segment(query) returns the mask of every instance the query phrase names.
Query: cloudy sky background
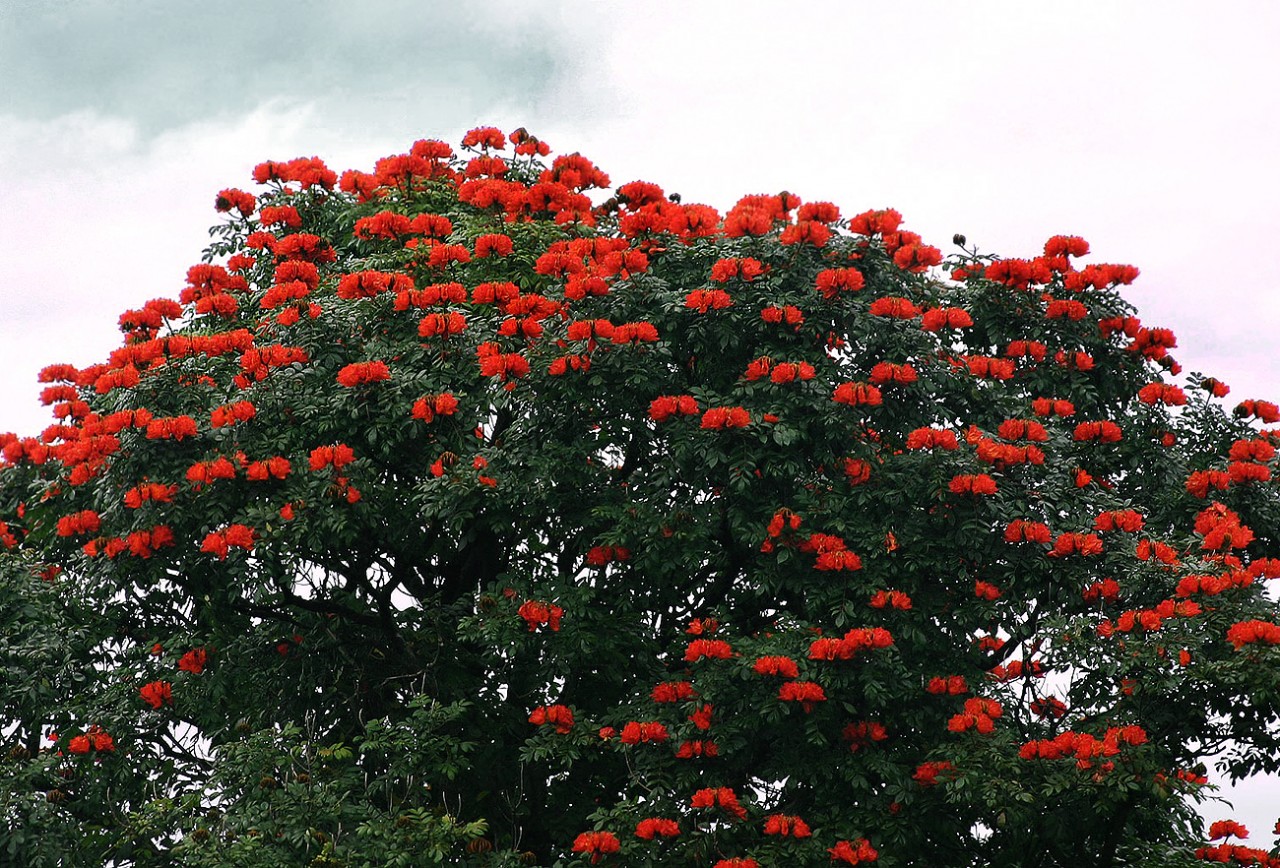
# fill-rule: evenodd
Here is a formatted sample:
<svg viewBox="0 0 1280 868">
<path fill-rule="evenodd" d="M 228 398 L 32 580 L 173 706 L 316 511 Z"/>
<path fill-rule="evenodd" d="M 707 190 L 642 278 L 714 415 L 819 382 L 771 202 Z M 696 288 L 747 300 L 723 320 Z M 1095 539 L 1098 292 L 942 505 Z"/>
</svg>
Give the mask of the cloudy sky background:
<svg viewBox="0 0 1280 868">
<path fill-rule="evenodd" d="M 155 0 L 3 0 L 0 10 L 0 373 L 0 431 L 37 432 L 50 421 L 36 400 L 35 372 L 50 362 L 94 363 L 119 344 L 116 316 L 152 297 L 175 297 L 207 241 L 214 194 L 228 185 L 252 189 L 249 170 L 260 160 L 319 155 L 334 169 L 363 168 L 425 136 L 454 142 L 475 125 L 526 126 L 560 152 L 583 151 L 619 183 L 640 178 L 725 210 L 742 194 L 781 191 L 836 202 L 847 214 L 874 207 L 897 207 L 910 227 L 947 252 L 956 231 L 987 252 L 1030 257 L 1051 234 L 1080 234 L 1092 242 L 1094 262 L 1132 262 L 1143 274 L 1129 295 L 1145 323 L 1175 329 L 1182 364 L 1230 383 L 1231 398 L 1280 399 L 1280 283 L 1269 257 L 1280 250 L 1280 61 L 1280 7 L 1271 2 L 1087 2 L 809 1 L 783 16 L 774 2 L 684 0 L 448 3 L 367 0 L 358 7 L 335 0 L 226 0 L 214 5 Z M 1280 787 L 1273 778 L 1238 790 L 1235 813 L 1265 846 L 1280 803 Z M 1234 815 L 1226 806 L 1209 806 L 1210 819 Z"/>
</svg>

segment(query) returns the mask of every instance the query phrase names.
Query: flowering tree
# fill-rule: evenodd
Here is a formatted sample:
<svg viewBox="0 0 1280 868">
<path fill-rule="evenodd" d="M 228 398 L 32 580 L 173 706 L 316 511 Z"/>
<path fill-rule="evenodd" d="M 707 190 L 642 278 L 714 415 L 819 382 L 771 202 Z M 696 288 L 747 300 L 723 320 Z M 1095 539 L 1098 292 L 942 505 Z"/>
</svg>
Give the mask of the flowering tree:
<svg viewBox="0 0 1280 868">
<path fill-rule="evenodd" d="M 1230 776 L 1280 769 L 1280 627 L 1264 581 L 1280 576 L 1280 493 L 1274 480 L 1277 405 L 1249 399 L 1224 412 L 1225 385 L 1195 373 L 1176 386 L 1173 333 L 1142 325 L 1118 291 L 1138 275 L 1130 265 L 1079 264 L 1086 242 L 1055 236 L 1035 259 L 999 259 L 963 250 L 947 264 L 889 209 L 843 217 L 835 205 L 782 194 L 747 196 L 724 215 L 637 180 L 605 195 L 610 179 L 580 154 L 555 157 L 532 135 L 477 129 L 455 150 L 432 140 L 340 178 L 314 157 L 257 166 L 258 193 L 222 190 L 213 242 L 177 299 L 153 299 L 120 317 L 125 342 L 100 366 L 45 368 L 42 397 L 58 421 L 37 437 L 0 436 L 0 722 L 4 739 L 0 862 L 27 865 L 716 865 L 1181 865 L 1205 860 L 1280 865 L 1227 821 L 1204 833 L 1192 806 L 1207 797 L 1205 761 L 1219 754 Z"/>
</svg>

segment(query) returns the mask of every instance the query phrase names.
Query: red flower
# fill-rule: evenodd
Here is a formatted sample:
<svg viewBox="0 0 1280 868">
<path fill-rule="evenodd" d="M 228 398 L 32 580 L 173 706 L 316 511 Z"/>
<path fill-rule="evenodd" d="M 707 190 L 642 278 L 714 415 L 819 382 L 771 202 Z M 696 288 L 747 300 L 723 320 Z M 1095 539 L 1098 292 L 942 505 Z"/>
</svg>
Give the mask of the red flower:
<svg viewBox="0 0 1280 868">
<path fill-rule="evenodd" d="M 339 371 L 336 379 L 339 384 L 349 388 L 364 384 L 386 381 L 392 377 L 385 362 L 375 360 L 368 362 L 360 362 L 347 365 Z"/>
<path fill-rule="evenodd" d="M 309 457 L 309 466 L 312 471 L 318 471 L 330 466 L 336 469 L 343 467 L 355 460 L 355 456 L 352 448 L 344 444 L 337 444 L 330 446 L 319 446 L 311 451 Z"/>
<path fill-rule="evenodd" d="M 854 382 L 846 382 L 837 386 L 833 395 L 833 400 L 837 403 L 842 403 L 851 406 L 865 405 L 870 406 L 879 406 L 882 402 L 882 393 L 876 386 Z"/>
<path fill-rule="evenodd" d="M 462 147 L 470 149 L 476 148 L 501 150 L 505 149 L 507 141 L 505 134 L 495 127 L 482 127 L 469 130 L 462 139 Z"/>
<path fill-rule="evenodd" d="M 678 748 L 675 755 L 679 759 L 690 759 L 703 756 L 710 757 L 718 757 L 718 746 L 714 741 L 692 740 L 685 740 Z"/>
<path fill-rule="evenodd" d="M 975 582 L 975 597 L 989 601 L 993 601 L 1000 598 L 1001 594 L 1000 589 L 996 586 L 990 583 L 979 580 Z"/>
<path fill-rule="evenodd" d="M 798 678 L 799 674 L 797 664 L 792 658 L 784 656 L 765 656 L 757 658 L 752 669 L 757 673 L 763 675 L 775 675 L 787 678 Z"/>
<path fill-rule="evenodd" d="M 850 743 L 850 751 L 855 753 L 861 749 L 879 741 L 887 740 L 888 736 L 886 729 L 882 724 L 872 721 L 861 721 L 848 724 L 842 731 L 842 737 Z"/>
<path fill-rule="evenodd" d="M 985 474 L 972 475 L 962 474 L 953 477 L 949 484 L 949 490 L 956 494 L 993 495 L 997 493 L 997 487 L 994 479 Z"/>
<path fill-rule="evenodd" d="M 1083 442 L 1096 441 L 1106 443 L 1119 442 L 1122 438 L 1122 431 L 1114 422 L 1105 421 L 1084 422 L 1077 424 L 1073 436 L 1075 440 Z"/>
<path fill-rule="evenodd" d="M 564 611 L 561 606 L 534 600 L 527 600 L 518 608 L 518 615 L 527 623 L 529 632 L 535 632 L 539 627 L 546 626 L 555 633 L 560 629 L 560 622 Z"/>
<path fill-rule="evenodd" d="M 787 681 L 780 686 L 777 698 L 782 701 L 800 702 L 806 714 L 811 711 L 815 703 L 827 700 L 827 698 L 821 685 L 810 681 Z"/>
<path fill-rule="evenodd" d="M 100 516 L 92 510 L 84 510 L 79 512 L 59 518 L 57 524 L 57 536 L 65 536 L 85 535 L 97 533 L 101 525 Z"/>
<path fill-rule="evenodd" d="M 1233 820 L 1222 820 L 1211 823 L 1209 830 L 1209 840 L 1215 840 L 1220 838 L 1235 837 L 1242 839 L 1248 838 L 1249 834 L 1248 829 L 1241 824 Z"/>
<path fill-rule="evenodd" d="M 684 681 L 658 683 L 651 692 L 651 699 L 656 703 L 672 703 L 696 698 L 697 694 L 690 682 Z"/>
<path fill-rule="evenodd" d="M 591 864 L 597 864 L 603 856 L 618 852 L 620 848 L 620 842 L 613 833 L 605 831 L 592 831 L 579 834 L 572 845 L 572 852 L 591 855 Z"/>
<path fill-rule="evenodd" d="M 619 739 L 622 743 L 632 745 L 650 742 L 666 742 L 669 738 L 669 734 L 665 726 L 661 723 L 656 721 L 646 722 L 639 722 L 633 721 L 627 723 L 620 732 Z"/>
<path fill-rule="evenodd" d="M 94 725 L 85 733 L 70 739 L 68 745 L 69 752 L 73 754 L 86 754 L 92 751 L 100 753 L 114 752 L 115 748 L 113 737 L 99 726 Z"/>
<path fill-rule="evenodd" d="M 765 272 L 766 268 L 759 260 L 749 258 L 722 258 L 713 265 L 710 278 L 713 282 L 725 283 L 734 278 L 739 278 L 746 282 L 750 282 Z"/>
<path fill-rule="evenodd" d="M 680 830 L 678 823 L 673 820 L 661 818 L 645 818 L 638 823 L 635 830 L 636 837 L 646 840 L 652 840 L 656 837 L 673 838 L 679 836 Z"/>
<path fill-rule="evenodd" d="M 575 723 L 572 711 L 566 706 L 559 704 L 554 704 L 550 706 L 540 706 L 534 709 L 529 718 L 529 722 L 538 726 L 553 725 L 557 734 L 566 734 L 570 732 Z"/>
<path fill-rule="evenodd" d="M 961 695 L 969 691 L 964 676 L 932 677 L 926 686 L 927 693 L 941 695 Z"/>
<path fill-rule="evenodd" d="M 208 652 L 203 646 L 189 650 L 179 659 L 178 670 L 185 671 L 195 674 L 200 674 L 203 672 L 208 660 Z"/>
<path fill-rule="evenodd" d="M 740 804 L 732 788 L 721 787 L 719 788 L 705 788 L 697 791 L 691 799 L 691 808 L 720 808 L 738 819 L 745 819 L 747 812 Z"/>
<path fill-rule="evenodd" d="M 689 394 L 679 396 L 662 396 L 653 400 L 649 407 L 649 416 L 656 422 L 663 422 L 677 415 L 699 415 L 701 411 L 695 398 Z"/>
<path fill-rule="evenodd" d="M 428 423 L 432 422 L 436 416 L 447 416 L 455 414 L 459 402 L 452 393 L 446 392 L 434 395 L 428 395 L 418 399 L 414 404 L 412 410 L 412 417 Z"/>
<path fill-rule="evenodd" d="M 164 705 L 173 705 L 171 682 L 164 681 L 154 681 L 142 686 L 139 691 L 142 700 L 153 708 L 157 709 Z"/>
<path fill-rule="evenodd" d="M 881 362 L 873 366 L 868 379 L 872 384 L 881 385 L 893 383 L 905 385 L 916 382 L 918 378 L 916 370 L 910 364 L 897 364 L 886 362 Z"/>
<path fill-rule="evenodd" d="M 862 235 L 887 234 L 896 232 L 902 221 L 902 215 L 894 209 L 885 209 L 881 210 L 871 210 L 858 215 L 849 220 L 849 231 Z"/>
<path fill-rule="evenodd" d="M 920 315 L 921 311 L 916 305 L 907 298 L 894 296 L 887 296 L 876 299 L 870 306 L 869 313 L 874 316 L 880 316 L 899 319 L 911 319 Z"/>
<path fill-rule="evenodd" d="M 240 212 L 241 216 L 248 217 L 256 208 L 256 199 L 253 195 L 235 188 L 220 190 L 215 199 L 215 210 L 222 212 L 228 212 L 234 209 Z"/>
<path fill-rule="evenodd" d="M 506 256 L 511 254 L 514 249 L 513 241 L 509 236 L 501 234 L 486 234 L 478 237 L 474 244 L 476 258 L 486 258 L 490 256 Z"/>
<path fill-rule="evenodd" d="M 720 407 L 711 408 L 704 412 L 701 422 L 701 428 L 712 430 L 725 430 L 746 427 L 751 422 L 750 414 L 743 407 Z"/>
<path fill-rule="evenodd" d="M 728 643 L 722 640 L 696 639 L 691 641 L 686 650 L 684 661 L 692 663 L 704 658 L 717 659 L 730 659 L 733 655 L 732 647 Z"/>
<path fill-rule="evenodd" d="M 939 775 L 954 768 L 949 761 L 933 761 L 919 764 L 912 778 L 923 787 L 937 785 Z"/>
<path fill-rule="evenodd" d="M 865 286 L 865 279 L 862 273 L 855 268 L 848 268 L 829 269 L 819 272 L 816 279 L 816 287 L 823 297 L 829 300 L 833 300 L 842 293 L 857 292 Z"/>
<path fill-rule="evenodd" d="M 878 860 L 878 853 L 864 837 L 853 841 L 839 841 L 835 846 L 828 849 L 833 862 L 842 862 L 849 865 L 855 865 L 873 862 Z"/>
</svg>

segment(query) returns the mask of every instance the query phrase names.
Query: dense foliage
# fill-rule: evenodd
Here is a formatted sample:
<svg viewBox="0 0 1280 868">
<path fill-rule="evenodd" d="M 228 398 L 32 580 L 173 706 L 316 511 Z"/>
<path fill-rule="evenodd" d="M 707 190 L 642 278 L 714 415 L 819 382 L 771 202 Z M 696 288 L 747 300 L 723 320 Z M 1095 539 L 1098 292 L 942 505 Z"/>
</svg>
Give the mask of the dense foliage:
<svg viewBox="0 0 1280 868">
<path fill-rule="evenodd" d="M 1177 386 L 1172 332 L 1142 325 L 1119 293 L 1136 268 L 1079 262 L 1088 244 L 1059 235 L 1034 259 L 999 259 L 966 249 L 946 263 L 889 209 L 842 217 L 836 206 L 787 194 L 747 196 L 724 215 L 640 181 L 617 187 L 582 155 L 555 157 L 528 133 L 470 132 L 463 157 L 434 140 L 339 178 L 315 158 L 257 166 L 258 193 L 223 190 L 212 244 L 177 299 L 154 299 L 120 317 L 125 344 L 100 366 L 45 368 L 43 399 L 58 420 L 38 437 L 0 436 L 0 814 L 0 862 L 23 865 L 716 865 L 1171 865 L 1273 859 L 1243 843 L 1207 843 L 1192 805 L 1207 796 L 1205 761 L 1224 750 L 1229 775 L 1280 770 L 1280 626 L 1264 580 L 1280 577 L 1280 492 L 1274 480 L 1277 406 L 1253 399 L 1223 411 L 1224 384 L 1194 373 Z"/>
</svg>

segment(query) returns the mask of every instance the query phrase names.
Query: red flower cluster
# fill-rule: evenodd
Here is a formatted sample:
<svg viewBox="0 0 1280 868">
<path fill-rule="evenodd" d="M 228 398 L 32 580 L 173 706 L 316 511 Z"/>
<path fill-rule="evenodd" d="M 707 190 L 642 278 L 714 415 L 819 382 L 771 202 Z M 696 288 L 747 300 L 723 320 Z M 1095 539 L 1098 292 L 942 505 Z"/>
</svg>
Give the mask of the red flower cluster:
<svg viewBox="0 0 1280 868">
<path fill-rule="evenodd" d="M 198 426 L 195 420 L 187 415 L 180 415 L 175 417 L 161 418 L 154 418 L 146 426 L 146 437 L 153 440 L 164 439 L 182 440 L 188 437 L 195 437 L 198 433 Z"/>
<path fill-rule="evenodd" d="M 810 681 L 786 681 L 780 686 L 777 697 L 780 701 L 789 702 L 800 702 L 806 714 L 811 711 L 816 702 L 826 701 L 827 697 L 821 685 Z"/>
<path fill-rule="evenodd" d="M 839 862 L 849 865 L 856 865 L 878 861 L 878 853 L 864 837 L 851 842 L 843 840 L 838 842 L 835 846 L 828 849 L 833 862 Z"/>
<path fill-rule="evenodd" d="M 628 561 L 632 555 L 630 549 L 619 546 L 604 545 L 592 547 L 588 552 L 586 557 L 587 563 L 593 566 L 604 566 L 610 563 Z"/>
<path fill-rule="evenodd" d="M 963 712 L 952 716 L 948 722 L 948 730 L 955 733 L 962 733 L 972 729 L 981 734 L 988 734 L 994 731 L 994 721 L 1002 716 L 1003 712 L 1002 706 L 997 701 L 984 698 L 971 698 L 965 701 Z"/>
<path fill-rule="evenodd" d="M 784 656 L 761 656 L 753 663 L 753 671 L 761 675 L 774 675 L 793 679 L 799 677 L 797 664 L 792 658 Z"/>
<path fill-rule="evenodd" d="M 932 332 L 940 331 L 945 328 L 968 328 L 974 324 L 971 316 L 965 309 L 954 307 L 930 308 L 922 312 L 921 330 Z"/>
<path fill-rule="evenodd" d="M 752 422 L 749 412 L 741 407 L 715 407 L 707 410 L 703 413 L 701 421 L 701 428 L 711 430 L 727 430 L 737 428 L 744 428 Z"/>
<path fill-rule="evenodd" d="M 950 481 L 948 487 L 951 492 L 956 494 L 993 495 L 997 493 L 997 486 L 995 480 L 987 474 L 972 475 L 968 474 L 961 474 L 953 477 Z"/>
<path fill-rule="evenodd" d="M 842 293 L 857 292 L 865 286 L 865 277 L 857 268 L 848 267 L 836 269 L 827 269 L 818 273 L 816 280 L 816 288 L 827 300 L 833 300 Z"/>
<path fill-rule="evenodd" d="M 909 364 L 898 364 L 886 362 L 880 362 L 872 367 L 868 380 L 874 385 L 898 384 L 907 385 L 917 381 L 918 375 L 914 367 Z"/>
<path fill-rule="evenodd" d="M 802 311 L 793 305 L 785 305 L 784 307 L 768 306 L 761 310 L 761 317 L 763 321 L 773 324 L 785 323 L 797 328 L 804 322 L 804 316 Z"/>
<path fill-rule="evenodd" d="M 766 272 L 766 266 L 758 260 L 750 257 L 742 258 L 722 258 L 713 264 L 710 279 L 715 282 L 725 283 L 737 277 L 745 282 L 750 282 Z"/>
<path fill-rule="evenodd" d="M 1072 555 L 1093 556 L 1102 554 L 1103 550 L 1102 540 L 1094 534 L 1076 533 L 1063 533 L 1056 538 L 1052 550 L 1047 554 L 1051 557 L 1063 557 Z"/>
<path fill-rule="evenodd" d="M 1098 601 L 1115 602 L 1120 598 L 1120 585 L 1114 578 L 1107 578 L 1090 584 L 1082 592 L 1083 599 L 1090 602 Z"/>
<path fill-rule="evenodd" d="M 84 755 L 92 751 L 96 753 L 109 753 L 115 751 L 115 744 L 112 736 L 97 725 L 90 727 L 86 733 L 71 738 L 68 743 L 68 751 L 75 755 Z"/>
<path fill-rule="evenodd" d="M 747 812 L 745 808 L 741 806 L 732 788 L 722 787 L 718 788 L 706 788 L 698 790 L 691 799 L 691 808 L 719 808 L 739 820 L 745 819 Z"/>
<path fill-rule="evenodd" d="M 613 833 L 605 831 L 590 831 L 579 834 L 572 845 L 572 852 L 590 855 L 592 864 L 597 864 L 606 855 L 619 852 L 620 842 Z"/>
<path fill-rule="evenodd" d="M 949 451 L 957 449 L 959 444 L 955 432 L 951 430 L 928 427 L 916 428 L 908 434 L 905 445 L 908 450 L 932 449 L 936 448 Z"/>
<path fill-rule="evenodd" d="M 697 693 L 690 682 L 686 681 L 661 682 L 654 687 L 651 693 L 652 702 L 662 704 L 689 700 L 697 697 Z"/>
<path fill-rule="evenodd" d="M 386 363 L 376 359 L 375 361 L 353 363 L 344 367 L 338 372 L 336 380 L 340 385 L 350 388 L 365 384 L 387 381 L 392 377 Z"/>
<path fill-rule="evenodd" d="M 930 761 L 919 764 L 912 778 L 923 787 L 937 785 L 939 776 L 954 769 L 952 763 L 948 761 Z"/>
<path fill-rule="evenodd" d="M 1141 513 L 1134 510 L 1121 510 L 1119 511 L 1105 511 L 1098 515 L 1094 523 L 1094 529 L 1101 532 L 1107 532 L 1116 531 L 1134 533 L 1143 529 L 1145 522 Z"/>
<path fill-rule="evenodd" d="M 57 536 L 63 537 L 93 534 L 98 532 L 101 526 L 100 516 L 92 510 L 84 510 L 59 518 L 56 527 Z"/>
<path fill-rule="evenodd" d="M 686 650 L 684 660 L 691 663 L 705 658 L 714 659 L 730 659 L 733 655 L 733 650 L 729 643 L 722 640 L 696 639 L 690 642 Z"/>
<path fill-rule="evenodd" d="M 954 675 L 943 677 L 932 677 L 925 688 L 928 693 L 938 695 L 962 695 L 968 692 L 968 686 L 963 676 Z"/>
<path fill-rule="evenodd" d="M 879 609 L 891 608 L 895 610 L 906 611 L 912 609 L 912 601 L 910 596 L 904 592 L 896 590 L 882 590 L 875 591 L 869 601 L 869 607 Z"/>
<path fill-rule="evenodd" d="M 137 509 L 147 502 L 170 503 L 178 490 L 178 485 L 165 485 L 157 483 L 143 483 L 125 492 L 124 503 L 127 508 Z"/>
<path fill-rule="evenodd" d="M 538 726 L 550 725 L 554 727 L 557 734 L 566 734 L 571 731 L 575 721 L 572 711 L 566 706 L 559 704 L 554 704 L 549 706 L 540 706 L 534 709 L 529 718 L 529 722 Z"/>
<path fill-rule="evenodd" d="M 1041 522 L 1036 522 L 1020 519 L 1016 519 L 1007 525 L 1004 534 L 1004 540 L 1011 543 L 1024 542 L 1031 542 L 1043 544 L 1049 544 L 1051 540 L 1051 533 L 1049 527 Z"/>
<path fill-rule="evenodd" d="M 658 721 L 642 722 L 630 721 L 624 726 L 619 736 L 619 740 L 624 744 L 632 745 L 651 742 L 659 743 L 669 740 L 669 734 L 665 726 Z"/>
<path fill-rule="evenodd" d="M 1048 697 L 1033 700 L 1030 705 L 1030 709 L 1037 717 L 1059 719 L 1066 715 L 1067 707 L 1063 702 L 1055 697 Z"/>
<path fill-rule="evenodd" d="M 1074 430 L 1073 436 L 1076 441 L 1085 442 L 1095 442 L 1110 443 L 1119 442 L 1122 438 L 1122 432 L 1119 426 L 1112 422 L 1105 421 L 1080 422 Z"/>
<path fill-rule="evenodd" d="M 533 600 L 527 600 L 519 606 L 518 615 L 527 623 L 529 632 L 533 632 L 544 626 L 548 627 L 553 633 L 559 631 L 561 619 L 564 612 L 563 608 L 559 605 Z"/>
<path fill-rule="evenodd" d="M 231 547 L 236 547 L 247 551 L 253 548 L 256 536 L 254 529 L 242 524 L 230 524 L 224 530 L 210 532 L 204 539 L 200 551 L 216 555 L 219 560 L 225 560 Z"/>
<path fill-rule="evenodd" d="M 1101 739 L 1087 733 L 1079 733 L 1068 730 L 1049 740 L 1034 740 L 1023 744 L 1019 750 L 1019 755 L 1023 760 L 1075 758 L 1082 768 L 1089 768 L 1092 760 L 1102 757 L 1112 757 L 1119 754 L 1122 745 L 1137 746 L 1147 742 L 1147 734 L 1140 726 L 1131 725 L 1117 728 L 1108 728 Z"/>
<path fill-rule="evenodd" d="M 862 568 L 861 558 L 856 554 L 848 550 L 844 540 L 834 535 L 813 532 L 799 547 L 801 551 L 816 553 L 815 569 L 826 571 L 855 571 Z"/>
<path fill-rule="evenodd" d="M 1254 540 L 1254 532 L 1242 524 L 1238 514 L 1218 502 L 1214 503 L 1196 515 L 1195 531 L 1204 537 L 1201 548 L 1207 550 L 1243 548 Z"/>
<path fill-rule="evenodd" d="M 921 315 L 921 310 L 911 301 L 905 297 L 895 296 L 885 296 L 876 299 L 870 306 L 868 311 L 870 315 L 904 320 L 911 319 Z"/>
<path fill-rule="evenodd" d="M 189 650 L 180 659 L 178 665 L 178 670 L 188 672 L 199 675 L 203 672 L 208 660 L 208 651 L 203 646 Z"/>
<path fill-rule="evenodd" d="M 1211 823 L 1209 830 L 1209 840 L 1216 840 L 1220 838 L 1237 837 L 1241 839 L 1245 839 L 1249 837 L 1249 833 L 1246 827 L 1239 823 L 1233 820 L 1221 820 Z"/>
<path fill-rule="evenodd" d="M 976 598 L 988 601 L 994 601 L 1000 598 L 1001 592 L 998 587 L 990 583 L 980 580 L 975 580 L 974 594 Z"/>
<path fill-rule="evenodd" d="M 412 418 L 428 423 L 432 422 L 437 416 L 452 416 L 458 408 L 458 402 L 455 396 L 449 392 L 424 396 L 416 401 L 412 408 Z"/>
<path fill-rule="evenodd" d="M 1075 409 L 1073 404 L 1069 401 L 1060 399 L 1037 398 L 1032 401 L 1032 410 L 1035 415 L 1043 417 L 1054 415 L 1062 417 L 1067 417 L 1074 415 Z"/>
<path fill-rule="evenodd" d="M 164 705 L 173 705 L 171 682 L 165 681 L 154 681 L 142 686 L 139 691 L 142 700 L 154 709 L 158 709 Z"/>
<path fill-rule="evenodd" d="M 678 748 L 675 755 L 679 759 L 691 759 L 697 757 L 715 757 L 719 755 L 718 746 L 714 741 L 692 740 L 685 740 Z"/>
<path fill-rule="evenodd" d="M 1280 645 L 1280 625 L 1255 619 L 1235 623 L 1227 630 L 1226 639 L 1238 650 L 1248 644 L 1257 644 Z"/>
<path fill-rule="evenodd" d="M 822 637 L 813 641 L 809 648 L 809 659 L 818 660 L 849 660 L 864 651 L 887 648 L 893 644 L 893 636 L 883 628 L 852 628 L 842 638 Z"/>
<path fill-rule="evenodd" d="M 256 407 L 252 402 L 245 400 L 215 408 L 211 413 L 211 427 L 218 428 L 253 419 L 256 414 Z"/>
<path fill-rule="evenodd" d="M 215 210 L 220 212 L 239 211 L 242 217 L 247 217 L 252 214 L 256 207 L 256 199 L 253 195 L 235 188 L 221 190 L 215 198 Z"/>
<path fill-rule="evenodd" d="M 850 751 L 854 753 L 877 742 L 886 740 L 888 736 L 885 726 L 876 721 L 858 721 L 846 725 L 842 731 L 842 736 L 850 745 Z"/>
<path fill-rule="evenodd" d="M 857 382 L 846 382 L 838 385 L 834 391 L 833 398 L 834 402 L 855 406 L 865 405 L 870 406 L 876 406 L 882 404 L 882 393 L 876 386 Z"/>
<path fill-rule="evenodd" d="M 638 823 L 635 830 L 635 834 L 639 839 L 653 841 L 655 837 L 668 838 L 674 838 L 680 836 L 680 829 L 678 823 L 674 820 L 662 818 L 645 818 Z"/>
</svg>

